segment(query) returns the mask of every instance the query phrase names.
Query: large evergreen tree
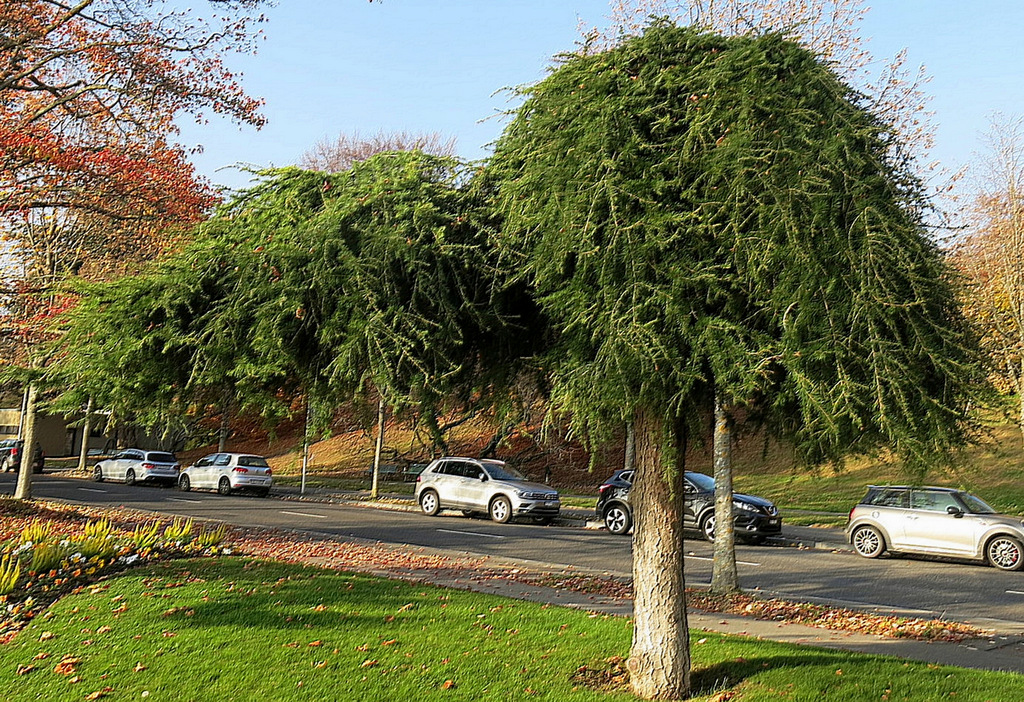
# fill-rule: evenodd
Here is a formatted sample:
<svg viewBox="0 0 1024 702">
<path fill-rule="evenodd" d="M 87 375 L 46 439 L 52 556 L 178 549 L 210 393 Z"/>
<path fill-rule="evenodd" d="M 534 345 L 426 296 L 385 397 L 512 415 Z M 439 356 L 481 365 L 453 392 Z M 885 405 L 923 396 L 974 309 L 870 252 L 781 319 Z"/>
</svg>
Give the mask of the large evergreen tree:
<svg viewBox="0 0 1024 702">
<path fill-rule="evenodd" d="M 778 36 L 725 38 L 657 22 L 643 34 L 606 52 L 565 55 L 546 80 L 524 90 L 525 101 L 497 144 L 491 168 L 505 225 L 500 242 L 504 266 L 528 279 L 552 325 L 552 344 L 546 356 L 554 411 L 568 411 L 577 429 L 597 442 L 627 421 L 635 425 L 634 640 L 629 666 L 635 692 L 649 698 L 680 698 L 689 692 L 689 660 L 683 587 L 682 464 L 688 437 L 700 436 L 714 408 L 723 419 L 740 408 L 792 443 L 808 462 L 837 461 L 846 453 L 890 449 L 919 466 L 967 441 L 971 425 L 966 411 L 978 370 L 940 253 L 926 235 L 922 191 L 903 163 L 896 163 L 892 132 L 860 104 L 860 98 L 812 53 Z"/>
</svg>

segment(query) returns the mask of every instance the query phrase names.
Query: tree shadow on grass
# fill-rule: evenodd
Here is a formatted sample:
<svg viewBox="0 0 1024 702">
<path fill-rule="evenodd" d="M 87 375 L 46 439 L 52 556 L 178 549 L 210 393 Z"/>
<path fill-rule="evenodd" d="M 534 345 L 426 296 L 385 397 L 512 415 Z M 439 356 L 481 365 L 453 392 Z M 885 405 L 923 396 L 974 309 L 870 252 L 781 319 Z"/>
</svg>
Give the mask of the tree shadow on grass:
<svg viewBox="0 0 1024 702">
<path fill-rule="evenodd" d="M 691 674 L 691 696 L 709 696 L 734 687 L 748 679 L 774 669 L 786 669 L 791 670 L 797 668 L 830 664 L 835 662 L 835 656 L 827 652 L 809 652 L 796 655 L 775 655 L 752 658 L 732 659 L 694 670 Z"/>
</svg>

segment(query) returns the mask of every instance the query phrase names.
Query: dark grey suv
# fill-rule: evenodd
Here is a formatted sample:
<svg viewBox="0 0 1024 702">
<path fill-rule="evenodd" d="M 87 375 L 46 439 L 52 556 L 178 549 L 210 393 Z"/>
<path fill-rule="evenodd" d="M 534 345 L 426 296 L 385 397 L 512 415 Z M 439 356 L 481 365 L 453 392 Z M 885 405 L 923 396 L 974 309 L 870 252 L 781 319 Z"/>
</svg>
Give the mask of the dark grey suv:
<svg viewBox="0 0 1024 702">
<path fill-rule="evenodd" d="M 733 502 L 734 528 L 738 538 L 754 543 L 762 542 L 766 537 L 780 534 L 782 521 L 777 508 L 772 502 L 760 497 L 734 493 Z M 633 525 L 632 510 L 629 497 L 633 475 L 633 470 L 618 470 L 600 487 L 596 513 L 612 534 L 626 534 Z M 707 541 L 713 540 L 715 523 L 714 504 L 714 479 L 704 474 L 689 471 L 684 474 L 684 528 L 699 530 Z"/>
<path fill-rule="evenodd" d="M 1001 514 L 973 494 L 952 488 L 903 486 L 869 486 L 867 494 L 850 512 L 846 533 L 855 550 L 864 557 L 875 558 L 887 551 L 922 554 L 986 561 L 998 569 L 1012 571 L 1024 568 L 1024 517 Z"/>
</svg>

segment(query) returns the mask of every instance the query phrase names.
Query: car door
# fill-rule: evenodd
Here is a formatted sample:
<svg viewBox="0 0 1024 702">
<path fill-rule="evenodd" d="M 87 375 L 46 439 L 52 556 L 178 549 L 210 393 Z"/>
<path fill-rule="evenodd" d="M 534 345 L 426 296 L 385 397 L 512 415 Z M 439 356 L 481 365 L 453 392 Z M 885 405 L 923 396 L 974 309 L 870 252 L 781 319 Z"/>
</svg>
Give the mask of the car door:
<svg viewBox="0 0 1024 702">
<path fill-rule="evenodd" d="M 963 508 L 952 493 L 943 491 L 911 490 L 910 507 L 904 521 L 904 541 L 908 549 L 939 554 L 960 555 L 971 555 L 974 551 L 974 538 L 972 525 L 961 517 L 947 511 L 949 507 Z"/>
<path fill-rule="evenodd" d="M 455 507 L 459 506 L 457 494 L 461 477 L 460 473 L 461 467 L 459 461 L 443 460 L 430 472 L 429 487 L 437 492 L 440 504 L 444 507 Z"/>
<path fill-rule="evenodd" d="M 128 460 L 129 453 L 125 450 L 115 455 L 111 460 L 106 463 L 109 469 L 109 473 L 106 477 L 112 478 L 116 480 L 123 480 L 125 476 Z"/>
<path fill-rule="evenodd" d="M 217 487 L 219 481 L 222 476 L 226 476 L 230 472 L 231 454 L 226 453 L 216 454 L 208 472 L 209 487 Z"/>
<path fill-rule="evenodd" d="M 462 461 L 459 468 L 460 478 L 457 489 L 459 503 L 465 509 L 487 510 L 489 498 L 493 490 L 490 478 L 478 463 L 466 461 Z"/>
<path fill-rule="evenodd" d="M 198 460 L 189 471 L 190 481 L 194 487 L 207 487 L 209 483 L 211 466 L 217 454 L 211 454 Z"/>
</svg>

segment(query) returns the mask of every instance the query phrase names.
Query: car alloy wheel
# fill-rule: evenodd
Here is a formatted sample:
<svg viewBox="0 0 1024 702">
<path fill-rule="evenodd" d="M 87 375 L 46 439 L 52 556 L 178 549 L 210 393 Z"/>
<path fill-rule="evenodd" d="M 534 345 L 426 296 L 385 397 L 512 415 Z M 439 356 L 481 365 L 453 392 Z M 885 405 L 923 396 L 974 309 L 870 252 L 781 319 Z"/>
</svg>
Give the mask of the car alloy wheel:
<svg viewBox="0 0 1024 702">
<path fill-rule="evenodd" d="M 103 477 L 102 467 L 99 465 L 95 465 L 93 473 L 93 480 L 96 482 L 102 482 L 104 478 Z"/>
<path fill-rule="evenodd" d="M 224 495 L 230 495 L 232 491 L 229 478 L 225 476 L 220 478 L 218 485 L 218 490 L 219 494 Z"/>
<path fill-rule="evenodd" d="M 885 552 L 886 548 L 885 540 L 879 531 L 873 527 L 867 526 L 862 526 L 855 531 L 852 538 L 852 543 L 857 553 L 866 558 L 877 558 Z"/>
<path fill-rule="evenodd" d="M 986 547 L 986 554 L 989 561 L 996 568 L 1007 571 L 1016 571 L 1024 567 L 1024 548 L 1019 540 L 1009 536 L 998 536 L 989 541 Z"/>
<path fill-rule="evenodd" d="M 511 502 L 505 496 L 498 496 L 490 503 L 489 513 L 492 520 L 498 523 L 506 523 L 511 519 L 512 513 Z"/>
<path fill-rule="evenodd" d="M 440 510 L 440 506 L 438 496 L 436 492 L 432 490 L 426 490 L 421 494 L 420 501 L 421 510 L 428 516 L 435 516 Z"/>
<path fill-rule="evenodd" d="M 606 527 L 610 533 L 618 535 L 626 534 L 632 526 L 631 515 L 628 508 L 617 504 L 610 507 L 606 510 L 604 519 Z"/>
<path fill-rule="evenodd" d="M 125 480 L 125 485 L 134 485 L 136 481 L 136 475 L 133 469 L 128 469 L 126 473 Z"/>
<path fill-rule="evenodd" d="M 710 542 L 714 542 L 715 522 L 715 516 L 713 510 L 702 519 L 700 526 L 701 531 L 705 539 Z"/>
<path fill-rule="evenodd" d="M 189 475 L 181 475 L 178 481 L 178 487 L 180 491 L 187 492 L 191 489 Z"/>
</svg>

